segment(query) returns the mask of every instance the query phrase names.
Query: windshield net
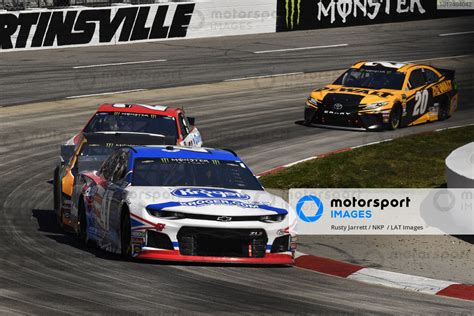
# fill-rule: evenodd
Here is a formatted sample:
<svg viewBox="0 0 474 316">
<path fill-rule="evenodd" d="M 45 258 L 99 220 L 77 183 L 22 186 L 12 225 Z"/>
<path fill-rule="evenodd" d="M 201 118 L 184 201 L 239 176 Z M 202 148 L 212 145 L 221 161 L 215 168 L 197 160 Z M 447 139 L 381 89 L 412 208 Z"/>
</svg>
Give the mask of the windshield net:
<svg viewBox="0 0 474 316">
<path fill-rule="evenodd" d="M 185 158 L 158 158 L 156 159 L 136 159 L 133 174 L 133 180 L 132 185 L 137 186 L 197 186 L 252 190 L 263 190 L 259 182 L 245 164 L 239 161 L 232 161 L 201 159 Z"/>
<path fill-rule="evenodd" d="M 405 79 L 405 74 L 398 72 L 394 69 L 378 68 L 371 69 L 369 68 L 356 69 L 352 68 L 347 71 L 334 82 L 334 84 L 350 87 L 376 89 L 386 89 L 401 90 Z"/>
<path fill-rule="evenodd" d="M 85 133 L 96 132 L 108 132 L 112 131 L 119 132 L 138 132 L 143 133 L 158 134 L 176 139 L 178 138 L 177 124 L 174 117 L 170 116 L 164 116 L 149 114 L 143 114 L 120 112 L 98 112 L 93 118 L 84 130 Z"/>
</svg>

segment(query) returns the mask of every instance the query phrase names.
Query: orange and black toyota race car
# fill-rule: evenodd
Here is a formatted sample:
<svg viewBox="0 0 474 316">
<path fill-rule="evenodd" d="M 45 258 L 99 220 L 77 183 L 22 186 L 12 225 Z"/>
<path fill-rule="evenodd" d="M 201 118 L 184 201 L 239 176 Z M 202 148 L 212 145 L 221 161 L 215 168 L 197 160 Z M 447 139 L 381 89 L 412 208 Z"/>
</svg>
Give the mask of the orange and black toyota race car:
<svg viewBox="0 0 474 316">
<path fill-rule="evenodd" d="M 334 83 L 313 91 L 307 98 L 304 114 L 304 122 L 307 126 L 312 124 L 342 128 L 373 130 L 387 129 L 392 130 L 400 127 L 416 125 L 421 123 L 444 120 L 450 117 L 457 107 L 458 99 L 458 91 L 455 79 L 455 72 L 451 70 L 439 69 L 426 65 L 391 62 L 371 62 L 363 61 L 355 64 L 338 78 Z"/>
</svg>

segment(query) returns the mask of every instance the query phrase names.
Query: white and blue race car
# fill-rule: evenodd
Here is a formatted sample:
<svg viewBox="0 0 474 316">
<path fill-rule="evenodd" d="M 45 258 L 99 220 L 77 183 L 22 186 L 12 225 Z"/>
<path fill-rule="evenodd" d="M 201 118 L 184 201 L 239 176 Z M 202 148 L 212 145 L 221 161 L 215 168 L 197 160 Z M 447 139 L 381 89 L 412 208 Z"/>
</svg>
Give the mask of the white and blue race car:
<svg viewBox="0 0 474 316">
<path fill-rule="evenodd" d="M 280 264 L 291 264 L 296 246 L 289 229 L 289 206 L 284 200 L 265 191 L 255 176 L 235 153 L 225 150 L 171 146 L 135 146 L 119 148 L 109 157 L 98 171 L 80 173 L 75 179 L 72 201 L 71 219 L 75 230 L 84 242 L 93 241 L 101 248 L 130 257 L 145 259 L 209 262 Z"/>
</svg>

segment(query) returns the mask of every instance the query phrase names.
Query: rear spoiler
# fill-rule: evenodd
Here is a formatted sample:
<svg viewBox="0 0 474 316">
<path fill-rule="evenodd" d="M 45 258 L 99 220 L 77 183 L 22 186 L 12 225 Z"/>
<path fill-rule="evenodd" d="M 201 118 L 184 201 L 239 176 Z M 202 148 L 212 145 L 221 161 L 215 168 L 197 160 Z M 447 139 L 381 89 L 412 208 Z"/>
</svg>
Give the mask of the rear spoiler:
<svg viewBox="0 0 474 316">
<path fill-rule="evenodd" d="M 450 80 L 454 80 L 455 78 L 455 70 L 441 69 L 437 69 L 446 79 Z"/>
</svg>

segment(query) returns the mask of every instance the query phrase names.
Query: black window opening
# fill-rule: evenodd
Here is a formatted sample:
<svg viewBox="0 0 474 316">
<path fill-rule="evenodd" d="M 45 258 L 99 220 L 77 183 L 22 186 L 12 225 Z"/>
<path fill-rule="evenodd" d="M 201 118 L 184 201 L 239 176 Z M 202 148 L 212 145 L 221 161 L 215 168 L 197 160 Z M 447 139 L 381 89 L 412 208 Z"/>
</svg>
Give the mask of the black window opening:
<svg viewBox="0 0 474 316">
<path fill-rule="evenodd" d="M 132 185 L 137 186 L 165 186 L 169 187 L 182 186 L 215 187 L 235 189 L 256 190 L 264 190 L 259 182 L 245 164 L 239 161 L 216 160 L 206 159 L 182 158 L 157 158 L 151 159 L 141 158 L 135 160 Z"/>
</svg>

